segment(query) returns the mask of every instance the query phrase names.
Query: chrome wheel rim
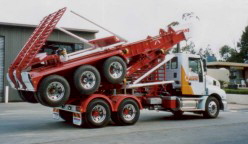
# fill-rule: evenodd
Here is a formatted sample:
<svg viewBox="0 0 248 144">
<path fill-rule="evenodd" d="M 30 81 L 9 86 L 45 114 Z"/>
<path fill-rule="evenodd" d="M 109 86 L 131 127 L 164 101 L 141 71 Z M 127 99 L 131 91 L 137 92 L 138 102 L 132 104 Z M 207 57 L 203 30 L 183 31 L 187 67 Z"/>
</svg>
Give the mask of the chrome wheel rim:
<svg viewBox="0 0 248 144">
<path fill-rule="evenodd" d="M 208 105 L 208 110 L 211 115 L 215 115 L 217 111 L 217 105 L 215 101 L 211 101 Z"/>
<path fill-rule="evenodd" d="M 109 72 L 111 77 L 115 79 L 120 78 L 122 76 L 123 72 L 123 65 L 122 67 L 121 63 L 117 62 L 112 62 L 110 65 Z"/>
<path fill-rule="evenodd" d="M 126 121 L 130 121 L 133 120 L 136 115 L 136 111 L 137 112 L 135 108 L 132 104 L 128 104 L 124 106 L 123 110 L 122 114 L 123 112 L 123 117 Z"/>
<path fill-rule="evenodd" d="M 89 89 L 93 88 L 96 82 L 96 78 L 94 73 L 90 71 L 86 71 L 82 73 L 81 80 L 81 84 L 84 89 Z"/>
<path fill-rule="evenodd" d="M 92 120 L 92 121 L 96 123 L 100 123 L 104 121 L 106 118 L 106 109 L 101 105 L 96 105 L 92 110 L 91 114 Z"/>
<path fill-rule="evenodd" d="M 64 97 L 65 93 L 65 89 L 62 83 L 58 82 L 53 82 L 49 84 L 47 88 L 47 94 L 48 98 L 52 101 L 58 101 L 60 100 Z"/>
</svg>

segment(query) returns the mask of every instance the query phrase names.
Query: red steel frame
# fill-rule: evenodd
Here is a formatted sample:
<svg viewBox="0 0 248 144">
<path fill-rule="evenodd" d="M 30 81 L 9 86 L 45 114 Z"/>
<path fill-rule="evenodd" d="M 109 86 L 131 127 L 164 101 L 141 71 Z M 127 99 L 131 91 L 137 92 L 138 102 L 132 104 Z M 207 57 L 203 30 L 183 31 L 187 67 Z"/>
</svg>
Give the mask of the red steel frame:
<svg viewBox="0 0 248 144">
<path fill-rule="evenodd" d="M 21 72 L 32 64 L 33 60 L 48 38 L 58 22 L 63 15 L 66 10 L 66 8 L 63 8 L 45 17 L 40 23 L 30 37 L 27 42 L 22 49 L 14 61 L 11 65 L 8 72 L 11 80 L 15 85 L 16 88 L 18 88 L 18 83 L 15 79 L 13 73 L 15 70 L 16 72 L 16 76 L 18 80 L 24 87 L 25 90 L 25 85 L 22 80 L 21 76 Z"/>
<path fill-rule="evenodd" d="M 137 42 L 125 44 L 121 44 L 113 47 L 111 44 L 122 42 L 118 38 L 114 36 L 90 41 L 95 47 L 99 47 L 106 46 L 110 45 L 110 48 L 107 50 L 95 53 L 70 60 L 62 63 L 57 55 L 50 55 L 44 60 L 55 59 L 55 65 L 47 65 L 39 68 L 31 69 L 29 72 L 31 81 L 33 85 L 34 91 L 38 91 L 37 90 L 40 80 L 46 76 L 53 74 L 58 74 L 65 75 L 66 72 L 79 66 L 87 64 L 94 64 L 106 58 L 117 55 L 121 57 L 125 60 L 130 61 L 128 64 L 127 77 L 132 77 L 140 71 L 140 69 L 144 71 L 139 73 L 141 74 L 145 72 L 150 69 L 149 68 L 156 64 L 156 59 L 163 59 L 165 55 L 165 51 L 167 51 L 174 45 L 185 39 L 183 31 L 175 31 L 169 27 L 168 31 L 160 30 L 159 35 L 142 40 Z M 49 36 L 64 13 L 67 8 L 64 8 L 44 18 L 29 39 L 10 67 L 9 70 L 9 76 L 11 80 L 15 85 L 16 89 L 20 88 L 18 83 L 15 78 L 13 73 L 16 71 L 16 76 L 18 81 L 23 85 L 25 91 L 25 85 L 22 80 L 21 72 L 34 64 L 42 61 L 40 61 L 35 59 L 35 57 Z"/>
</svg>

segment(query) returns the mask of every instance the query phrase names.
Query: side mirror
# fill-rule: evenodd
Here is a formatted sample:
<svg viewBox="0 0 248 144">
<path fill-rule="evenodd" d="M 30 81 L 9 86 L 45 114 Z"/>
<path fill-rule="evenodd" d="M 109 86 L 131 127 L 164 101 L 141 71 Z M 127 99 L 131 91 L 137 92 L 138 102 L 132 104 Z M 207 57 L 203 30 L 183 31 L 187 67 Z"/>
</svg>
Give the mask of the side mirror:
<svg viewBox="0 0 248 144">
<path fill-rule="evenodd" d="M 203 61 L 203 67 L 205 73 L 207 70 L 207 63 L 206 59 L 202 59 Z"/>
</svg>

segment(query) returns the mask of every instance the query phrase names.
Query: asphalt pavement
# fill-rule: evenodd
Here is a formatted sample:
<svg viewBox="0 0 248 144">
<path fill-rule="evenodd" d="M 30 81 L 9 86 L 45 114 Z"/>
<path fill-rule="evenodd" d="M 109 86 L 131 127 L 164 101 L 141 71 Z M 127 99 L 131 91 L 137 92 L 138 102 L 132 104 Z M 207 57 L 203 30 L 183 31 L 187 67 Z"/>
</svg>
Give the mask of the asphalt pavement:
<svg viewBox="0 0 248 144">
<path fill-rule="evenodd" d="M 78 127 L 60 120 L 56 120 L 52 119 L 52 109 L 38 104 L 18 103 L 12 103 L 6 104 L 0 103 L 0 144 L 61 144 L 70 144 L 74 143 L 87 144 L 99 144 L 97 143 L 106 144 L 148 144 L 150 143 L 155 144 L 159 143 L 188 144 L 229 144 L 227 143 L 243 144 L 248 143 L 248 105 L 229 104 L 229 111 L 221 112 L 218 118 L 214 119 L 203 119 L 202 116 L 190 113 L 186 113 L 181 119 L 175 119 L 170 112 L 160 112 L 144 110 L 141 111 L 141 115 L 139 120 L 134 126 L 117 126 L 112 123 L 103 128 L 94 129 L 90 129 Z"/>
</svg>

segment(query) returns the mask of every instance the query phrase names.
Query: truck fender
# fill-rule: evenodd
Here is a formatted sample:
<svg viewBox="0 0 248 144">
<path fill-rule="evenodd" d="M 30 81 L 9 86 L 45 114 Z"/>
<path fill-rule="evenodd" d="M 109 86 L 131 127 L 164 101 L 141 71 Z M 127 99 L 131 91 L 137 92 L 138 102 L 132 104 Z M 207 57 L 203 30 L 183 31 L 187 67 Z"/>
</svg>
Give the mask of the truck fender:
<svg viewBox="0 0 248 144">
<path fill-rule="evenodd" d="M 217 94 L 216 93 L 212 93 L 211 95 L 210 93 L 210 96 L 215 97 L 218 101 L 220 105 L 220 109 L 223 110 L 224 108 L 221 97 Z"/>
<path fill-rule="evenodd" d="M 80 106 L 81 104 L 81 110 L 79 110 L 83 113 L 86 112 L 88 104 L 93 100 L 96 99 L 101 99 L 105 101 L 109 104 L 109 105 L 112 112 L 114 108 L 112 103 L 110 99 L 106 96 L 101 94 L 93 94 L 91 95 L 87 98 L 82 101 L 81 102 Z"/>
<path fill-rule="evenodd" d="M 127 94 L 118 94 L 120 95 L 113 96 L 111 97 L 111 101 L 112 101 L 114 105 L 113 106 L 114 109 L 113 110 L 115 113 L 118 109 L 118 108 L 122 101 L 129 98 L 132 99 L 137 102 L 138 105 L 140 109 L 143 109 L 143 107 L 141 103 L 141 100 L 139 99 L 135 96 Z"/>
</svg>

